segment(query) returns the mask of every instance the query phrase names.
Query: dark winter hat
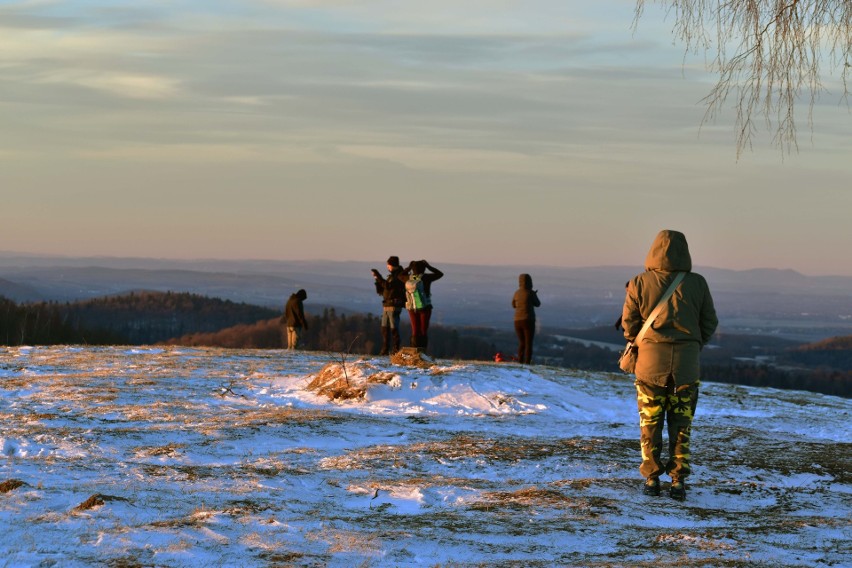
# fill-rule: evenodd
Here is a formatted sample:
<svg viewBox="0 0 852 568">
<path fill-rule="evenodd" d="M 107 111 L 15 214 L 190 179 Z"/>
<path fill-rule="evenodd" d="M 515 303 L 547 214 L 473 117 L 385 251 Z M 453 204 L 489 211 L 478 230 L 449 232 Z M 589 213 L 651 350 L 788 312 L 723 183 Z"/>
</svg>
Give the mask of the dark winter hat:
<svg viewBox="0 0 852 568">
<path fill-rule="evenodd" d="M 394 267 L 398 267 L 400 265 L 398 256 L 390 256 L 387 261 L 387 264 Z"/>
<path fill-rule="evenodd" d="M 304 289 L 300 289 L 296 294 L 297 298 L 304 300 L 307 298 L 307 294 L 305 290 Z"/>
</svg>

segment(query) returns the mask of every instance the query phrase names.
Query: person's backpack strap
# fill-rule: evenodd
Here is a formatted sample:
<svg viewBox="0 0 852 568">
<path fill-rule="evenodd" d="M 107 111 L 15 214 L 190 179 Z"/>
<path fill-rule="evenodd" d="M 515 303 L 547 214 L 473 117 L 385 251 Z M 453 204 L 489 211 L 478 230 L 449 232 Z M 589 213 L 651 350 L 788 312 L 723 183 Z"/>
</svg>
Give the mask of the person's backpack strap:
<svg viewBox="0 0 852 568">
<path fill-rule="evenodd" d="M 647 331 L 653 323 L 656 318 L 662 310 L 665 303 L 671 297 L 678 286 L 685 276 L 686 272 L 681 272 L 676 275 L 674 279 L 658 302 L 654 309 L 646 320 L 633 342 L 634 345 L 639 345 Z"/>
</svg>

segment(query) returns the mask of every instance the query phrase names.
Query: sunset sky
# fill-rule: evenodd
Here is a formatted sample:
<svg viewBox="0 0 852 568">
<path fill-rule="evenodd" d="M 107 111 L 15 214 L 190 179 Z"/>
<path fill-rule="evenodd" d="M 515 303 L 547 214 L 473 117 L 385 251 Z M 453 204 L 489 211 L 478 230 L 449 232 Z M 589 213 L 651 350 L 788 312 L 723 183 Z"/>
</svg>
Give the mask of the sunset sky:
<svg viewBox="0 0 852 568">
<path fill-rule="evenodd" d="M 813 136 L 802 113 L 798 153 L 784 156 L 763 136 L 737 161 L 732 109 L 702 128 L 703 98 L 714 84 L 702 54 L 686 54 L 671 36 L 672 20 L 650 7 L 633 34 L 633 0 L 439 0 L 412 2 L 406 0 L 0 1 L 0 251 L 87 256 L 374 260 L 393 254 L 435 262 L 574 266 L 640 264 L 657 230 L 667 228 L 686 232 L 696 265 L 738 269 L 761 267 L 790 268 L 808 274 L 852 274 L 849 219 L 852 214 L 852 115 L 841 100 L 838 77 L 825 76 L 826 93 L 815 107 Z"/>
</svg>

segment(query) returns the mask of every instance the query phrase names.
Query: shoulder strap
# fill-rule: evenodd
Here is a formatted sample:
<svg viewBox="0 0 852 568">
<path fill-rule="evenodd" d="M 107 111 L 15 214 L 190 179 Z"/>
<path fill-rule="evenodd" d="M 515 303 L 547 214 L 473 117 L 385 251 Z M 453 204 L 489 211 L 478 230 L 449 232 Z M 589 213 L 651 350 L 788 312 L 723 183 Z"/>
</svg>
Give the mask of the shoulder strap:
<svg viewBox="0 0 852 568">
<path fill-rule="evenodd" d="M 633 342 L 637 346 L 642 340 L 645 334 L 661 311 L 665 303 L 672 295 L 677 287 L 684 278 L 686 273 L 685 272 L 681 272 L 676 275 L 674 279 L 658 302 L 654 309 L 646 320 Z"/>
</svg>

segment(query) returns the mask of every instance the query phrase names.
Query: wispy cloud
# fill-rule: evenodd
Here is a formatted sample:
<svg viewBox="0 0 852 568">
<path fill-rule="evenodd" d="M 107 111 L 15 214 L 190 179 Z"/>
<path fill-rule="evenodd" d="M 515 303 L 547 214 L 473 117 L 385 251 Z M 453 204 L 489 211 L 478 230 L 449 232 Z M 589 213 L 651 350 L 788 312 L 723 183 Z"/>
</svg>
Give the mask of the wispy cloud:
<svg viewBox="0 0 852 568">
<path fill-rule="evenodd" d="M 40 78 L 40 82 L 47 84 L 58 83 L 77 85 L 101 91 L 128 98 L 151 99 L 163 99 L 172 97 L 179 94 L 178 81 L 165 77 L 159 76 L 103 72 L 88 72 L 80 70 L 49 72 Z"/>
</svg>

